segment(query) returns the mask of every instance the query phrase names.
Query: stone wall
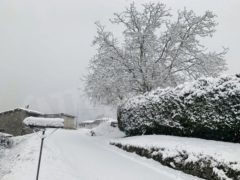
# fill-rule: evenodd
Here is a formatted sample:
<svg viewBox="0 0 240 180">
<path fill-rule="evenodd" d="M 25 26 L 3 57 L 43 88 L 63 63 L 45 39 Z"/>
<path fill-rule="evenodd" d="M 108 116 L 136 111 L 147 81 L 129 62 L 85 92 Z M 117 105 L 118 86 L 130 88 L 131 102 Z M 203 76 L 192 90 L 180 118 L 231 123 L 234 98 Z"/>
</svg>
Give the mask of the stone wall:
<svg viewBox="0 0 240 180">
<path fill-rule="evenodd" d="M 21 110 L 13 110 L 15 111 L 10 111 L 3 113 L 0 114 L 0 129 L 4 131 L 4 133 L 6 133 L 11 134 L 15 136 L 27 134 L 32 133 L 32 131 L 31 129 L 24 126 L 23 123 L 22 123 L 25 118 L 29 116 L 30 115 L 26 112 Z"/>
</svg>

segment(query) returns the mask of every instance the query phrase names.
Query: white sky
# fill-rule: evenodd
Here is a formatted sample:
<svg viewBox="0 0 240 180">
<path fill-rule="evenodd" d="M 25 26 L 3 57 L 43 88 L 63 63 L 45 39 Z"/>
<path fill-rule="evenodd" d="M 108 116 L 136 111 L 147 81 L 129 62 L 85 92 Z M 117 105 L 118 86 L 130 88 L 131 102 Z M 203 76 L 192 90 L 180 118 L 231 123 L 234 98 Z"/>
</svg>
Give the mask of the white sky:
<svg viewBox="0 0 240 180">
<path fill-rule="evenodd" d="M 96 32 L 94 22 L 100 20 L 103 24 L 108 25 L 108 20 L 114 12 L 121 12 L 131 1 L 125 0 L 39 0 L 0 0 L 0 81 L 1 85 L 0 90 L 0 111 L 20 106 L 28 99 L 35 97 L 45 97 L 51 94 L 59 94 L 76 89 L 80 83 L 79 78 L 87 72 L 88 62 L 95 52 L 93 47 L 91 47 L 91 43 Z M 192 9 L 198 13 L 202 13 L 206 10 L 211 10 L 218 15 L 217 20 L 219 24 L 215 36 L 207 41 L 207 44 L 211 49 L 218 50 L 223 46 L 231 48 L 226 58 L 229 69 L 227 73 L 240 73 L 240 55 L 239 51 L 240 33 L 240 0 L 161 0 L 174 10 L 183 8 Z M 149 1 L 145 0 L 138 0 L 135 4 L 140 4 Z M 113 27 L 113 31 L 119 31 L 118 27 Z"/>
</svg>

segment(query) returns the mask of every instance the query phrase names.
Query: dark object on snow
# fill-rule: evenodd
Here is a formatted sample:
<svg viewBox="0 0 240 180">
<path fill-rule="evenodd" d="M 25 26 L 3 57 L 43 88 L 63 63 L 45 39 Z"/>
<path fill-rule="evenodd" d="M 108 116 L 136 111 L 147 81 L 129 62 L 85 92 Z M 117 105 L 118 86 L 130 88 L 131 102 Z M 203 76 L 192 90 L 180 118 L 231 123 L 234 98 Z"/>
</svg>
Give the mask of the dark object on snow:
<svg viewBox="0 0 240 180">
<path fill-rule="evenodd" d="M 91 137 L 92 136 L 96 136 L 96 134 L 92 129 L 90 132 Z"/>
<path fill-rule="evenodd" d="M 118 127 L 118 122 L 113 121 L 113 122 L 110 123 L 110 127 L 111 126 L 115 128 Z"/>
<path fill-rule="evenodd" d="M 0 131 L 0 146 L 3 146 L 8 148 L 11 147 L 13 143 L 11 138 L 12 136 L 12 135 L 4 133 L 1 133 Z"/>
<path fill-rule="evenodd" d="M 225 76 L 218 78 L 203 78 L 191 83 L 181 85 L 175 88 L 158 89 L 146 94 L 129 99 L 127 102 L 118 108 L 118 123 L 120 130 L 124 131 L 127 135 L 158 134 L 173 135 L 180 136 L 195 137 L 216 140 L 235 142 L 240 142 L 240 75 L 235 75 L 233 76 Z"/>
</svg>

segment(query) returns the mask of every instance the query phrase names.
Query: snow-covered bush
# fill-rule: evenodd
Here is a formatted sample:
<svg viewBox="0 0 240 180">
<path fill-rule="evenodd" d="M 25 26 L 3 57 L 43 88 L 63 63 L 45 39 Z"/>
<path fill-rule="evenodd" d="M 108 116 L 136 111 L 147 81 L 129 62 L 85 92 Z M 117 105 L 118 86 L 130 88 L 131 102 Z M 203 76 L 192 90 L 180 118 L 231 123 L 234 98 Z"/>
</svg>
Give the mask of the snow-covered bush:
<svg viewBox="0 0 240 180">
<path fill-rule="evenodd" d="M 239 162 L 228 162 L 220 161 L 211 156 L 204 154 L 197 154 L 192 152 L 184 151 L 179 151 L 175 149 L 161 148 L 153 147 L 141 147 L 133 145 L 126 145 L 124 144 L 111 142 L 110 144 L 118 147 L 126 151 L 130 152 L 134 152 L 139 155 L 145 157 L 150 158 L 161 163 L 162 164 L 171 168 L 182 171 L 189 174 L 203 178 L 207 180 L 239 180 L 240 177 Z"/>
<path fill-rule="evenodd" d="M 162 134 L 186 136 L 197 137 L 209 139 L 228 141 L 235 142 L 240 142 L 240 75 L 234 75 L 230 76 L 224 76 L 217 78 L 203 78 L 190 83 L 186 83 L 175 88 L 157 89 L 148 93 L 130 99 L 118 108 L 118 121 L 120 130 L 124 131 L 127 135 L 150 134 Z"/>
</svg>

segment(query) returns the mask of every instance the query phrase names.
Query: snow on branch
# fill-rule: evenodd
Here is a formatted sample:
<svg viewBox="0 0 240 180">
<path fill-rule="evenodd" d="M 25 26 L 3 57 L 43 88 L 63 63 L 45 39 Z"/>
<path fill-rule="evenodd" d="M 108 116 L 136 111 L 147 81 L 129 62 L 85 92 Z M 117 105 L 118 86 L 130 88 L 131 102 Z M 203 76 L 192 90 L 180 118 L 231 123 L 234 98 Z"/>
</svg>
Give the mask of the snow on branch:
<svg viewBox="0 0 240 180">
<path fill-rule="evenodd" d="M 126 9 L 119 13 L 114 13 L 113 18 L 110 18 L 110 23 L 123 28 L 121 32 L 121 38 L 117 38 L 112 31 L 108 31 L 100 22 L 96 23 L 97 29 L 97 33 L 92 44 L 98 49 L 96 53 L 92 58 L 89 65 L 90 69 L 89 73 L 86 77 L 86 82 L 85 91 L 92 101 L 108 105 L 119 105 L 125 100 L 135 95 L 143 94 L 157 88 L 176 87 L 177 85 L 203 77 L 217 77 L 228 68 L 226 66 L 225 56 L 229 49 L 224 48 L 220 51 L 209 51 L 207 46 L 205 46 L 202 40 L 213 36 L 217 25 L 216 16 L 213 12 L 209 11 L 199 15 L 191 10 L 184 9 L 177 12 L 177 19 L 172 18 L 171 11 L 165 4 L 159 3 L 149 3 L 143 4 L 142 8 L 138 9 L 133 2 Z"/>
</svg>

